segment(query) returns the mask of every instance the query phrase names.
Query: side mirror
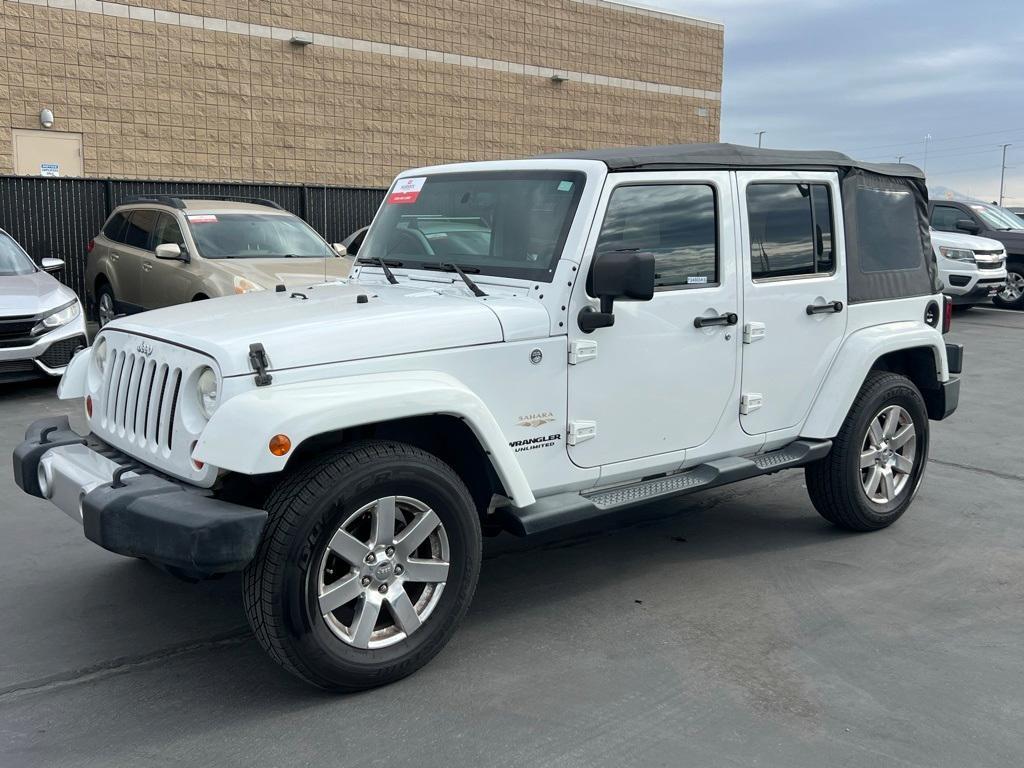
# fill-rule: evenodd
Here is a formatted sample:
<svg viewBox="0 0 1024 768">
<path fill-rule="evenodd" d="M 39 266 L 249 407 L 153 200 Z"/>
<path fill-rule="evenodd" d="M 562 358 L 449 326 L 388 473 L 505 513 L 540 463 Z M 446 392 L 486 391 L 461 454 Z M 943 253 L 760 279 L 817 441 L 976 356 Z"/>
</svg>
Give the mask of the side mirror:
<svg viewBox="0 0 1024 768">
<path fill-rule="evenodd" d="M 978 234 L 981 230 L 980 226 L 970 219 L 964 219 L 960 219 L 955 222 L 956 229 L 965 232 L 972 234 Z"/>
<path fill-rule="evenodd" d="M 348 255 L 346 247 L 343 243 L 334 243 L 331 247 L 335 252 L 338 257 L 344 257 Z"/>
<path fill-rule="evenodd" d="M 655 262 L 653 254 L 634 251 L 611 251 L 595 254 L 588 279 L 588 293 L 600 299 L 600 311 L 594 311 L 589 307 L 583 308 L 578 317 L 578 323 L 581 330 L 588 333 L 598 328 L 609 327 L 614 324 L 613 304 L 615 300 L 649 301 L 654 297 L 655 277 Z"/>
<path fill-rule="evenodd" d="M 171 260 L 182 260 L 182 251 L 179 245 L 172 243 L 164 243 L 157 246 L 155 250 L 155 256 L 160 259 Z"/>
<path fill-rule="evenodd" d="M 62 270 L 65 266 L 65 261 L 59 258 L 45 257 L 41 261 L 41 268 L 47 272 L 56 272 Z"/>
</svg>

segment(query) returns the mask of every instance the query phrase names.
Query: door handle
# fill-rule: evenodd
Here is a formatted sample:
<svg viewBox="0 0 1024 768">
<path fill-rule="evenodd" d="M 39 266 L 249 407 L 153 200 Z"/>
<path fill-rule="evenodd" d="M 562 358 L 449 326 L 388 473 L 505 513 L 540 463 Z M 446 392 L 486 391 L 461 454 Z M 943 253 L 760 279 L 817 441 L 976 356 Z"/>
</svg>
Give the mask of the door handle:
<svg viewBox="0 0 1024 768">
<path fill-rule="evenodd" d="M 738 315 L 735 313 L 728 313 L 713 317 L 709 317 L 699 316 L 695 318 L 693 322 L 695 328 L 701 328 L 711 326 L 730 326 L 738 324 Z"/>
<path fill-rule="evenodd" d="M 150 271 L 153 267 L 152 263 L 145 262 L 142 267 L 144 271 Z"/>
<path fill-rule="evenodd" d="M 827 313 L 838 313 L 843 311 L 845 305 L 840 300 L 818 305 L 808 305 L 806 308 L 806 314 L 810 316 L 811 315 Z"/>
</svg>

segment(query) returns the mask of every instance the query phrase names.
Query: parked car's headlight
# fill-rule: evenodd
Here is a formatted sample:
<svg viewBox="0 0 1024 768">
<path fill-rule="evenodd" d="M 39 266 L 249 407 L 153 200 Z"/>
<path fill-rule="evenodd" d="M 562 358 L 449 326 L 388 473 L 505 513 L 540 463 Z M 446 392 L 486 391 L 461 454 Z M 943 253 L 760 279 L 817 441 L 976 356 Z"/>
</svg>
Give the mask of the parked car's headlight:
<svg viewBox="0 0 1024 768">
<path fill-rule="evenodd" d="M 264 287 L 246 278 L 238 276 L 235 276 L 233 280 L 234 288 L 234 292 L 237 294 L 266 290 Z"/>
<path fill-rule="evenodd" d="M 92 348 L 92 358 L 100 374 L 104 373 L 108 354 L 108 346 L 105 338 L 101 336 Z"/>
<path fill-rule="evenodd" d="M 940 246 L 939 250 L 942 256 L 946 258 L 972 264 L 976 263 L 975 262 L 974 252 L 970 250 Z"/>
<path fill-rule="evenodd" d="M 76 299 L 71 302 L 59 308 L 39 321 L 33 328 L 32 333 L 34 335 L 44 333 L 67 324 L 79 316 L 81 312 L 81 306 L 79 301 Z"/>
<path fill-rule="evenodd" d="M 197 391 L 200 408 L 205 418 L 209 419 L 216 408 L 219 394 L 216 374 L 211 368 L 206 367 L 201 372 L 197 382 Z"/>
</svg>

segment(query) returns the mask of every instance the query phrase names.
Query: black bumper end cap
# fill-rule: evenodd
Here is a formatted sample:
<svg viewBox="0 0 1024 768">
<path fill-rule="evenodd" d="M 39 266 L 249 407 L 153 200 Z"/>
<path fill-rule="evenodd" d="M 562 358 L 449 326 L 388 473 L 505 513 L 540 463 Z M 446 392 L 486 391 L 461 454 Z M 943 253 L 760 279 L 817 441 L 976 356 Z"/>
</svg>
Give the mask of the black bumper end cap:
<svg viewBox="0 0 1024 768">
<path fill-rule="evenodd" d="M 38 464 L 43 455 L 51 448 L 68 445 L 85 443 L 86 439 L 72 430 L 67 415 L 39 419 L 31 423 L 26 431 L 24 441 L 15 448 L 13 455 L 13 473 L 16 484 L 26 493 L 44 499 L 38 483 Z"/>
<path fill-rule="evenodd" d="M 266 511 L 227 502 L 189 490 L 156 476 L 129 477 L 121 487 L 100 486 L 86 494 L 82 502 L 84 534 L 87 538 L 107 550 L 123 555 L 143 558 L 173 569 L 179 573 L 197 578 L 241 570 L 255 555 L 267 518 Z"/>
</svg>

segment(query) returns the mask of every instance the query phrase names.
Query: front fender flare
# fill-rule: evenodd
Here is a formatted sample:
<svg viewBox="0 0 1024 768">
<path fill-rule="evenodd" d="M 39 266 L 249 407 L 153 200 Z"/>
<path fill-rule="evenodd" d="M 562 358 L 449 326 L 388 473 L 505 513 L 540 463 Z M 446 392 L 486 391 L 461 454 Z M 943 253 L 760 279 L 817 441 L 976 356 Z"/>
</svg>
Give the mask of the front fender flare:
<svg viewBox="0 0 1024 768">
<path fill-rule="evenodd" d="M 831 439 L 837 435 L 862 385 L 875 362 L 884 355 L 894 352 L 916 348 L 930 348 L 935 358 L 935 366 L 939 383 L 948 380 L 949 375 L 943 338 L 940 332 L 915 321 L 903 321 L 872 326 L 854 332 L 844 341 L 817 395 L 800 435 L 809 438 Z"/>
<path fill-rule="evenodd" d="M 219 407 L 204 430 L 193 452 L 194 458 L 220 468 L 249 475 L 279 472 L 285 468 L 289 456 L 306 440 L 317 435 L 352 427 L 417 416 L 441 414 L 462 418 L 472 430 L 487 454 L 508 495 L 516 506 L 526 506 L 535 500 L 525 476 L 496 420 L 482 400 L 462 382 L 447 374 L 431 371 L 391 372 L 256 388 L 231 398 Z M 271 454 L 268 447 L 269 439 L 277 434 L 287 435 L 292 443 L 292 451 L 282 458 Z"/>
</svg>

